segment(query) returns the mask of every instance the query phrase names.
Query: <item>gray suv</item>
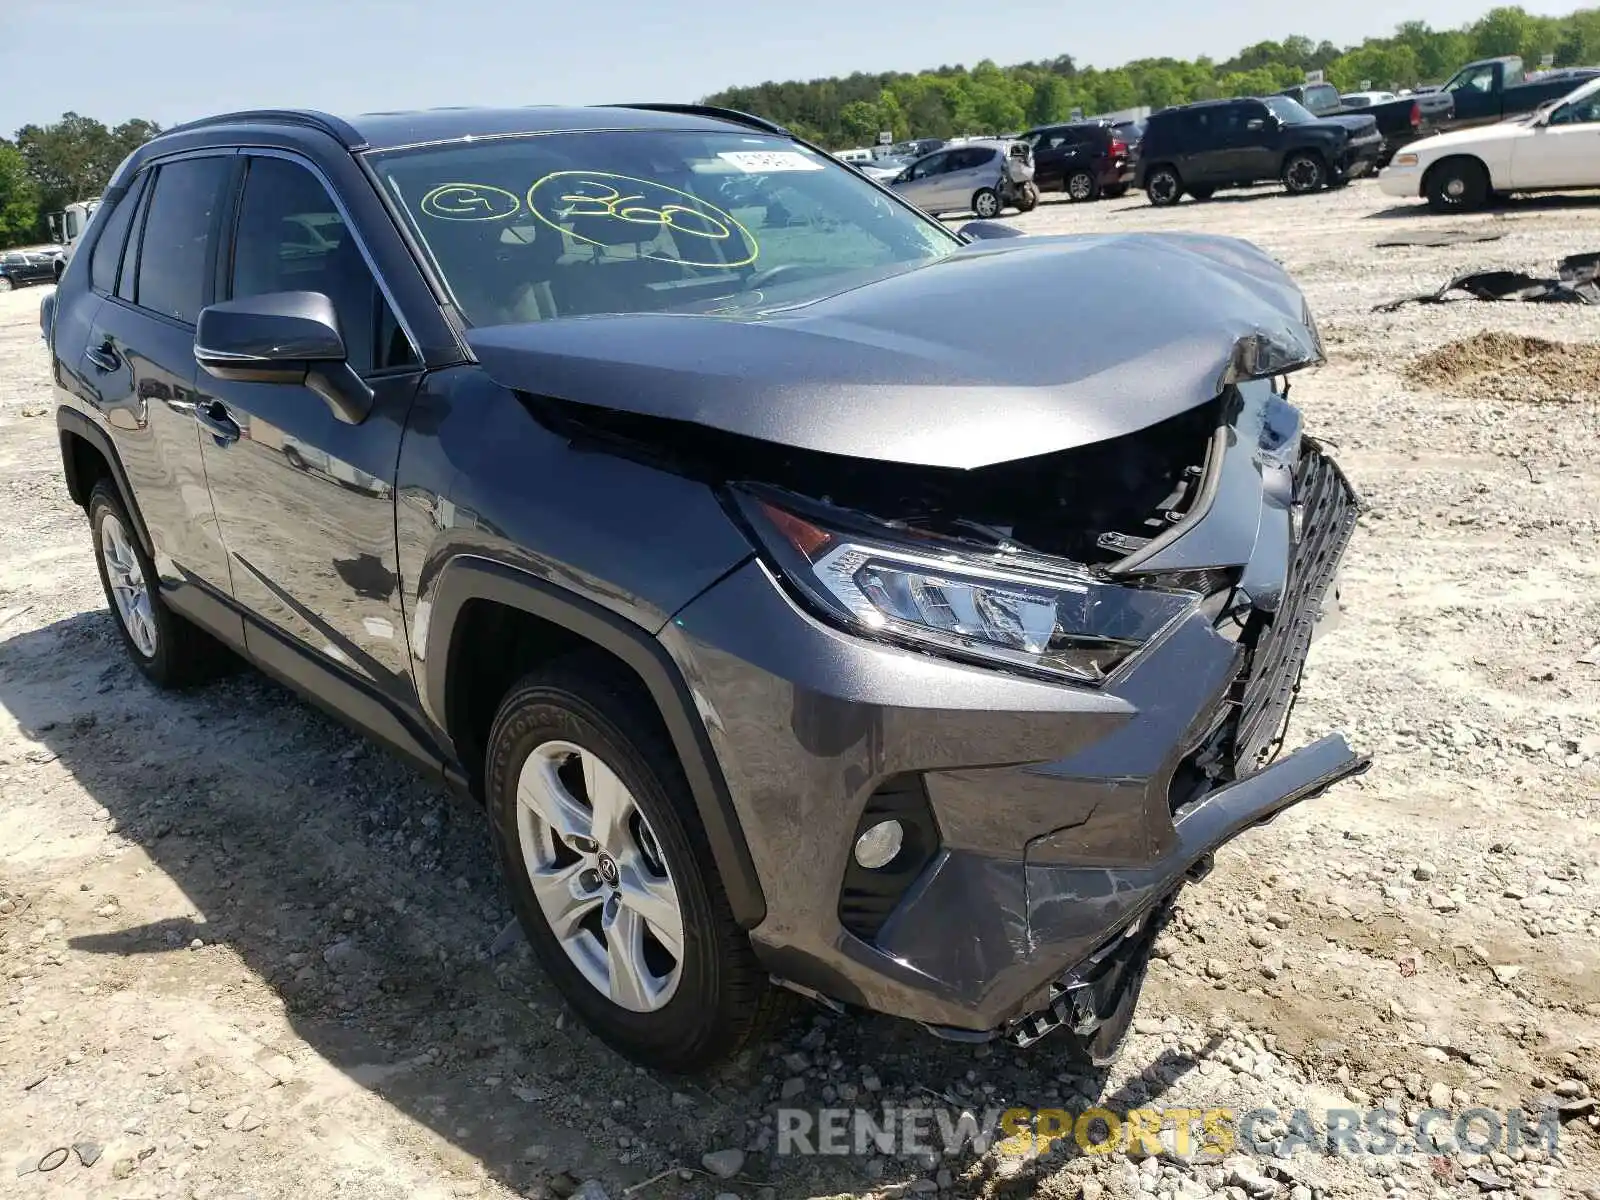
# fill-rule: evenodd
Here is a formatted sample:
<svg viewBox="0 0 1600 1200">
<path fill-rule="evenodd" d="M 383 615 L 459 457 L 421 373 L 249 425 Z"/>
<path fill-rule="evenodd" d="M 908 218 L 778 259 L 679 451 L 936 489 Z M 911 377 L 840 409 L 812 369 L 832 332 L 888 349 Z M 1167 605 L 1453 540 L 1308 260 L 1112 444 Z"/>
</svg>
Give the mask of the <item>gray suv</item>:
<svg viewBox="0 0 1600 1200">
<path fill-rule="evenodd" d="M 1337 733 L 1279 757 L 1286 711 L 1358 508 L 1351 490 L 1287 401 L 1287 374 L 1322 357 L 1302 296 L 1267 255 L 1237 240 L 1173 235 L 972 240 L 764 120 L 694 105 L 429 111 L 342 119 L 298 110 L 234 113 L 169 130 L 124 161 L 41 319 L 52 357 L 66 486 L 86 513 L 105 593 L 131 659 L 155 686 L 182 687 L 248 660 L 484 808 L 513 907 L 549 976 L 598 1035 L 635 1060 L 671 1070 L 702 1070 L 762 1034 L 794 995 L 911 1018 L 943 1038 L 1029 1042 L 1053 1030 L 1066 1052 L 1104 1062 L 1125 1033 L 1155 937 L 1178 895 L 1227 839 L 1366 767 Z"/>
</svg>

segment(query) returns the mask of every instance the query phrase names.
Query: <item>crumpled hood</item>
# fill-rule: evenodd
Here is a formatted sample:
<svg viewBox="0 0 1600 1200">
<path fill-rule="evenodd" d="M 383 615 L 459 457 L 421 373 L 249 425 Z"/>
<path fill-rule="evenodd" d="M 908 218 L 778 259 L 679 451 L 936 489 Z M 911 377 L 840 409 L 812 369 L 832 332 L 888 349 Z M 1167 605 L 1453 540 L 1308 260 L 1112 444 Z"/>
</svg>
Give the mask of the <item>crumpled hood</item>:
<svg viewBox="0 0 1600 1200">
<path fill-rule="evenodd" d="M 747 316 L 652 314 L 584 317 L 470 330 L 466 340 L 488 374 L 502 385 L 566 401 L 696 424 L 788 446 L 840 455 L 934 466 L 970 468 L 1077 447 L 1133 432 L 1212 400 L 1231 383 L 1286 372 L 1323 361 L 1321 343 L 1300 292 L 1278 265 L 1253 244 L 1230 238 L 1167 233 L 1016 238 L 970 246 L 951 256 L 806 304 Z"/>
</svg>

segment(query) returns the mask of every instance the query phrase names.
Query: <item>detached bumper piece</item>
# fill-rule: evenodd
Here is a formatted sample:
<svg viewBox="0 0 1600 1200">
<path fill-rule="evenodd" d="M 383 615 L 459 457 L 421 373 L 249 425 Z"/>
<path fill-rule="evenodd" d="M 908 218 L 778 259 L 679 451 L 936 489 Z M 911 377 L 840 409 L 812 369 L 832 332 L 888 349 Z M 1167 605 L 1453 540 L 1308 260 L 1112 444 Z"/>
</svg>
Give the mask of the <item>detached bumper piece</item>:
<svg viewBox="0 0 1600 1200">
<path fill-rule="evenodd" d="M 1257 768 L 1281 733 L 1317 624 L 1342 557 L 1353 534 L 1362 505 L 1337 464 L 1311 447 L 1303 456 L 1297 485 L 1298 535 L 1282 600 L 1270 623 L 1259 632 L 1242 698 L 1236 741 L 1236 761 L 1241 775 Z"/>
</svg>

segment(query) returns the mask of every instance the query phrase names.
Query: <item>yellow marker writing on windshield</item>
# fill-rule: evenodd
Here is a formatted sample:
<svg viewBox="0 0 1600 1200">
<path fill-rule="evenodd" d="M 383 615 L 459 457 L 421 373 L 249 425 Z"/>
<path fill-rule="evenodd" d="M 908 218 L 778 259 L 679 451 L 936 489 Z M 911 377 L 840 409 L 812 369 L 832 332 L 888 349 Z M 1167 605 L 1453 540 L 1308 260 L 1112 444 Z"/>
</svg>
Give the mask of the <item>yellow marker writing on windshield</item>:
<svg viewBox="0 0 1600 1200">
<path fill-rule="evenodd" d="M 419 206 L 424 215 L 443 220 L 468 221 L 500 220 L 514 215 L 521 208 L 521 201 L 513 192 L 491 185 L 461 182 L 453 182 L 440 185 L 430 190 L 422 199 Z"/>
<path fill-rule="evenodd" d="M 564 226 L 583 218 L 619 222 L 618 241 L 645 241 L 663 229 L 672 231 L 677 257 L 654 250 L 644 255 L 649 258 L 688 266 L 731 268 L 753 264 L 759 253 L 759 246 L 749 231 L 730 214 L 690 193 L 653 181 L 606 172 L 564 171 L 550 174 L 533 183 L 527 194 L 527 206 L 536 218 L 582 244 L 601 247 L 615 243 Z"/>
</svg>

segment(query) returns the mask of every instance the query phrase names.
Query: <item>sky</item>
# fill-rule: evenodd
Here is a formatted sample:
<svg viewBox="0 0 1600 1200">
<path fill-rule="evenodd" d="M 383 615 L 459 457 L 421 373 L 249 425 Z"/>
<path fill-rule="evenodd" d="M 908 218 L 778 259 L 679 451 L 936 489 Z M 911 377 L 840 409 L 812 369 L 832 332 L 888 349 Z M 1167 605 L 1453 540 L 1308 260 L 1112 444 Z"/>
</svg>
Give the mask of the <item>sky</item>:
<svg viewBox="0 0 1600 1200">
<path fill-rule="evenodd" d="M 211 113 L 253 107 L 310 107 L 341 114 L 446 105 L 692 101 L 731 85 L 869 71 L 921 69 L 990 58 L 1003 64 L 1070 53 L 1081 65 L 1113 66 L 1138 57 L 1227 57 L 1247 44 L 1297 33 L 1342 45 L 1389 32 L 1402 20 L 1419 19 L 1441 28 L 1463 24 L 1493 5 L 1475 0 L 1336 0 L 1297 18 L 1284 0 L 1146 0 L 1117 4 L 1079 0 L 989 0 L 977 6 L 945 0 L 749 0 L 720 7 L 689 0 L 305 0 L 0 0 L 0 134 L 71 110 L 109 124 L 140 116 L 166 126 Z M 1529 12 L 1570 12 L 1580 4 L 1524 0 Z"/>
</svg>

